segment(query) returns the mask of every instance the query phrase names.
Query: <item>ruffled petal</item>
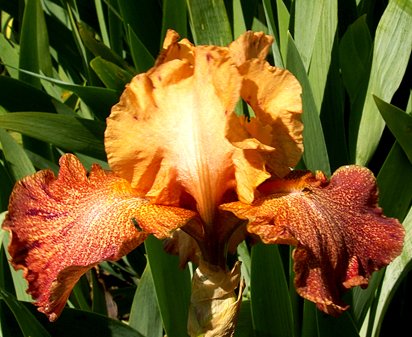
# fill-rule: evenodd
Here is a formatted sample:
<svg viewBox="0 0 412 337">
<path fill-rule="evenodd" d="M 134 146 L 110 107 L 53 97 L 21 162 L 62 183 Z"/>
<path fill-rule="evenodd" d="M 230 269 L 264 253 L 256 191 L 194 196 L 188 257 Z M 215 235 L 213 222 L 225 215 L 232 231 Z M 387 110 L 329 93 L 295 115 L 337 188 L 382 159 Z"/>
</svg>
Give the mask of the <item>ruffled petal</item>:
<svg viewBox="0 0 412 337">
<path fill-rule="evenodd" d="M 228 135 L 229 140 L 236 146 L 243 149 L 254 149 L 263 157 L 263 161 L 274 175 L 282 177 L 290 172 L 290 168 L 296 166 L 303 151 L 303 125 L 301 121 L 302 106 L 301 99 L 301 87 L 297 80 L 289 71 L 271 66 L 267 63 L 254 58 L 238 67 L 243 78 L 241 96 L 252 108 L 256 117 L 246 121 L 236 118 L 231 119 L 231 128 L 236 131 Z"/>
<path fill-rule="evenodd" d="M 211 46 L 199 46 L 194 51 L 194 60 L 182 59 L 170 60 L 144 74 L 136 76 L 123 93 L 120 101 L 113 109 L 107 123 L 105 142 L 109 163 L 112 169 L 121 176 L 131 181 L 132 185 L 160 203 L 178 204 L 183 191 L 191 195 L 196 202 L 198 211 L 206 223 L 212 223 L 216 208 L 225 192 L 234 186 L 234 167 L 232 159 L 234 148 L 225 137 L 225 129 L 228 114 L 232 113 L 239 96 L 241 78 L 231 60 L 227 49 Z"/>
<path fill-rule="evenodd" d="M 41 171 L 32 176 L 25 178 L 16 184 L 10 199 L 9 211 L 3 225 L 12 235 L 9 251 L 12 258 L 12 263 L 16 269 L 23 269 L 25 277 L 29 283 L 28 293 L 33 296 L 40 311 L 46 314 L 52 322 L 62 311 L 74 285 L 85 272 L 103 260 L 116 260 L 127 254 L 143 241 L 150 232 L 161 238 L 170 235 L 170 231 L 184 224 L 195 216 L 193 212 L 177 208 L 151 205 L 148 200 L 139 197 L 127 181 L 103 170 L 94 164 L 89 175 L 74 155 L 64 155 L 60 161 L 60 171 L 57 179 L 50 170 Z"/>
<path fill-rule="evenodd" d="M 273 174 L 282 177 L 288 173 L 291 167 L 295 166 L 299 160 L 303 151 L 303 125 L 301 121 L 302 106 L 301 97 L 301 87 L 296 78 L 287 70 L 271 66 L 265 61 L 269 48 L 273 41 L 272 37 L 260 32 L 258 33 L 249 31 L 243 34 L 228 47 L 243 79 L 241 96 L 253 109 L 255 117 L 246 122 L 239 119 L 232 118 L 231 127 L 237 131 L 232 133 L 228 136 L 231 142 L 242 149 L 256 149 L 264 158 L 263 162 L 268 166 Z M 243 127 L 235 126 L 240 123 Z"/>
<path fill-rule="evenodd" d="M 185 39 L 179 42 L 177 32 L 168 31 L 162 51 L 154 67 L 146 73 L 136 76 L 126 88 L 107 121 L 105 144 L 110 166 L 120 176 L 130 181 L 133 187 L 154 199 L 156 203 L 175 205 L 182 204 L 182 199 L 190 195 L 204 222 L 208 224 L 213 222 L 217 207 L 228 190 L 236 190 L 241 201 L 253 202 L 256 187 L 270 177 L 266 166 L 279 175 L 284 175 L 297 161 L 302 150 L 301 139 L 302 126 L 300 122 L 300 87 L 292 75 L 286 71 L 269 67 L 263 60 L 273 39 L 263 34 L 245 33 L 229 47 L 205 46 L 194 46 Z M 256 110 L 256 117 L 249 123 L 233 112 L 241 94 Z M 257 85 L 259 90 L 252 89 Z"/>
<path fill-rule="evenodd" d="M 232 59 L 234 60 L 237 66 L 241 66 L 243 64 L 247 61 L 253 59 L 257 59 L 261 61 L 265 60 L 268 54 L 270 46 L 273 42 L 273 37 L 260 32 L 247 31 L 230 44 L 229 47 Z"/>
<path fill-rule="evenodd" d="M 296 289 L 300 295 L 316 303 L 321 310 L 332 315 L 338 315 L 348 307 L 339 299 L 344 290 L 358 285 L 367 286 L 370 274 L 391 262 L 402 250 L 404 234 L 404 229 L 396 219 L 385 217 L 377 204 L 378 195 L 375 179 L 368 169 L 356 166 L 347 166 L 336 170 L 329 183 L 322 173 L 316 175 L 306 172 L 293 172 L 284 179 L 277 179 L 263 184 L 261 191 L 270 194 L 257 200 L 250 206 L 238 202 L 224 205 L 220 208 L 231 211 L 241 218 L 249 219 L 248 231 L 260 236 L 264 243 L 286 243 L 298 246 L 293 253 Z"/>
</svg>

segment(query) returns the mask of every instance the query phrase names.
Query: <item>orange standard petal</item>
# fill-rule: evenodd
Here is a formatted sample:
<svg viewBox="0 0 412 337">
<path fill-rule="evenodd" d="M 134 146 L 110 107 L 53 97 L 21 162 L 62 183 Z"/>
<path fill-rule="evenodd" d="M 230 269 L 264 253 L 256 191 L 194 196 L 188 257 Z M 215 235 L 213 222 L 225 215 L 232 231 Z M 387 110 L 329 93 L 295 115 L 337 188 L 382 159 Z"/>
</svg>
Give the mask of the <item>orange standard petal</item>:
<svg viewBox="0 0 412 337">
<path fill-rule="evenodd" d="M 301 105 L 300 97 L 301 89 L 295 78 L 286 71 L 271 67 L 264 61 L 271 41 L 269 37 L 262 44 L 254 43 L 262 34 L 245 33 L 250 44 L 246 44 L 239 39 L 238 47 L 194 46 L 185 39 L 179 42 L 178 34 L 170 30 L 165 38 L 164 47 L 154 67 L 147 72 L 136 76 L 126 88 L 118 104 L 114 106 L 107 122 L 105 144 L 109 163 L 114 172 L 129 181 L 141 193 L 153 198 L 156 203 L 178 205 L 192 198 L 197 210 L 205 223 L 210 224 L 214 223 L 217 208 L 228 191 L 235 190 L 242 201 L 251 202 L 257 186 L 270 177 L 266 166 L 280 176 L 286 174 L 291 166 L 295 165 L 302 151 L 302 125 L 300 121 Z M 256 111 L 256 121 L 248 123 L 244 117 L 238 117 L 234 112 L 236 104 L 243 96 Z M 276 165 L 269 159 L 271 154 L 275 156 Z M 242 59 L 251 58 L 244 66 Z M 242 47 L 247 56 L 240 56 Z"/>
<path fill-rule="evenodd" d="M 9 251 L 12 258 L 12 263 L 16 269 L 23 269 L 25 277 L 29 283 L 28 293 L 33 296 L 40 311 L 46 314 L 52 322 L 62 311 L 74 285 L 85 272 L 105 260 L 117 260 L 131 251 L 151 233 L 160 238 L 166 237 L 175 228 L 183 225 L 195 216 L 194 212 L 172 207 L 152 205 L 147 200 L 140 197 L 127 181 L 94 165 L 89 175 L 74 155 L 64 155 L 60 161 L 60 171 L 57 179 L 50 170 L 41 171 L 18 182 L 11 195 L 9 209 L 3 227 L 11 232 L 12 236 Z"/>
<path fill-rule="evenodd" d="M 221 205 L 222 209 L 232 212 L 239 217 L 249 220 L 248 231 L 259 236 L 265 244 L 284 243 L 298 246 L 293 253 L 296 289 L 300 295 L 316 303 L 318 308 L 329 314 L 338 315 L 348 307 L 339 299 L 345 290 L 358 285 L 367 286 L 370 275 L 375 271 L 385 266 L 401 253 L 404 235 L 404 229 L 396 219 L 385 217 L 377 204 L 378 195 L 375 179 L 368 169 L 356 166 L 346 166 L 337 170 L 328 182 L 323 174 L 298 171 L 293 172 L 284 179 L 277 179 L 264 183 L 260 189 L 265 196 L 258 199 L 250 206 L 238 202 Z"/>
</svg>

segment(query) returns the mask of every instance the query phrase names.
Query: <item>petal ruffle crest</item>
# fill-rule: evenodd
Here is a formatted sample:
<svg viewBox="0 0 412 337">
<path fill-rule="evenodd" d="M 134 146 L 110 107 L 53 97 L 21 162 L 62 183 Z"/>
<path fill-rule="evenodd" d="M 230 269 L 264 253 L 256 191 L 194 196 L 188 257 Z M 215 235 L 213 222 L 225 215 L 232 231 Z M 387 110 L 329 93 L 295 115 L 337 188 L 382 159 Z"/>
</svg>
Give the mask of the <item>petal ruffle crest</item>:
<svg viewBox="0 0 412 337">
<path fill-rule="evenodd" d="M 293 255 L 294 260 L 295 286 L 300 295 L 316 303 L 318 308 L 329 314 L 338 315 L 348 307 L 339 299 L 346 289 L 359 285 L 365 287 L 372 272 L 384 267 L 400 254 L 403 245 L 404 229 L 396 219 L 385 217 L 377 204 L 378 195 L 375 179 L 368 169 L 355 166 L 347 166 L 336 170 L 329 183 L 322 174 L 313 175 L 307 172 L 293 172 L 283 180 L 279 179 L 263 184 L 262 191 L 271 194 L 257 200 L 251 205 L 245 205 L 238 202 L 224 205 L 221 208 L 232 212 L 240 217 L 249 219 L 248 231 L 258 235 L 266 243 L 285 243 L 297 245 Z"/>
<path fill-rule="evenodd" d="M 146 199 L 140 198 L 127 181 L 103 170 L 94 164 L 89 175 L 74 155 L 64 155 L 60 161 L 60 171 L 57 179 L 50 170 L 41 171 L 18 182 L 15 187 L 10 199 L 9 211 L 2 226 L 13 234 L 9 248 L 13 266 L 17 269 L 23 269 L 25 277 L 29 283 L 28 293 L 33 296 L 40 311 L 45 313 L 52 322 L 59 316 L 74 285 L 85 272 L 103 260 L 116 260 L 127 254 L 143 241 L 150 232 L 159 237 L 165 237 L 172 230 L 184 224 L 194 216 L 193 212 L 170 207 L 151 205 Z"/>
</svg>

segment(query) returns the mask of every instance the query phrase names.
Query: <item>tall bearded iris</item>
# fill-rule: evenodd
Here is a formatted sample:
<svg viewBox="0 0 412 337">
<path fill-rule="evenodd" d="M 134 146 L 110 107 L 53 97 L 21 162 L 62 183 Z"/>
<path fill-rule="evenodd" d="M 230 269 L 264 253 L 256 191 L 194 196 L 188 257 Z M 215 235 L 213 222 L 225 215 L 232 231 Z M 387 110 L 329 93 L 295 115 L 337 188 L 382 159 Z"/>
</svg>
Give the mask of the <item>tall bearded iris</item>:
<svg viewBox="0 0 412 337">
<path fill-rule="evenodd" d="M 53 321 L 59 316 L 74 285 L 84 273 L 104 260 L 117 260 L 140 244 L 150 233 L 161 239 L 170 238 L 169 250 L 179 253 L 182 263 L 192 260 L 199 266 L 193 278 L 192 298 L 188 327 L 190 335 L 230 336 L 233 332 L 242 291 L 239 263 L 230 270 L 226 263 L 226 254 L 248 235 L 260 238 L 264 243 L 284 243 L 296 246 L 293 256 L 296 288 L 299 294 L 317 304 L 318 308 L 332 315 L 338 315 L 348 307 L 339 299 L 343 291 L 357 285 L 366 286 L 372 272 L 385 266 L 401 252 L 404 232 L 398 221 L 384 216 L 377 204 L 377 190 L 374 176 L 364 167 L 348 166 L 338 169 L 329 180 L 320 172 L 292 171 L 302 154 L 301 88 L 294 76 L 286 70 L 270 66 L 265 60 L 272 38 L 261 33 L 247 32 L 227 47 L 207 46 L 194 46 L 186 39 L 180 40 L 175 32 L 169 31 L 165 39 L 163 49 L 153 68 L 136 76 L 126 88 L 107 121 L 105 145 L 111 173 L 95 165 L 88 174 L 76 157 L 67 153 L 61 158 L 58 178 L 50 171 L 41 171 L 17 183 L 11 196 L 9 211 L 3 226 L 13 234 L 9 249 L 14 267 L 23 270 L 29 285 L 28 292 L 35 298 L 37 307 Z M 251 108 L 248 118 L 236 114 L 234 109 L 241 99 Z"/>
</svg>

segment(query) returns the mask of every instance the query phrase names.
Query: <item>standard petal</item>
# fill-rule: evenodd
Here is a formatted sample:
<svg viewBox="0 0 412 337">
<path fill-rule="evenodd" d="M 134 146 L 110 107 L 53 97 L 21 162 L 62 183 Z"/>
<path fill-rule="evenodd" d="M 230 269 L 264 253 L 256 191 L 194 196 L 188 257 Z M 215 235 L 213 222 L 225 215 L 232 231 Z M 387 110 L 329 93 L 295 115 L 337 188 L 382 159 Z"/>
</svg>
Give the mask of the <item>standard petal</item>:
<svg viewBox="0 0 412 337">
<path fill-rule="evenodd" d="M 107 121 L 105 144 L 110 166 L 117 174 L 126 179 L 143 194 L 153 197 L 156 203 L 174 205 L 181 204 L 183 198 L 187 201 L 191 197 L 204 222 L 208 224 L 213 222 L 217 205 L 221 203 L 226 192 L 235 189 L 241 202 L 253 202 L 256 187 L 270 177 L 267 168 L 279 176 L 285 175 L 297 162 L 302 151 L 302 136 L 300 86 L 294 77 L 288 71 L 270 67 L 264 60 L 272 39 L 261 33 L 246 33 L 229 47 L 205 46 L 195 47 L 186 40 L 178 41 L 178 35 L 172 31 L 168 31 L 163 49 L 154 67 L 146 73 L 136 76 L 126 88 Z M 256 118 L 247 121 L 233 112 L 241 95 L 255 110 Z"/>
<path fill-rule="evenodd" d="M 206 223 L 212 223 L 216 208 L 225 192 L 234 186 L 234 167 L 232 156 L 235 149 L 226 138 L 227 115 L 231 114 L 239 97 L 241 78 L 229 55 L 227 48 L 208 46 L 196 47 L 193 65 L 191 60 L 177 59 L 164 63 L 145 74 L 135 77 L 122 95 L 120 102 L 113 109 L 107 123 L 105 142 L 109 163 L 114 171 L 131 182 L 133 187 L 154 198 L 157 203 L 178 204 L 183 192 L 192 196 L 196 203 L 198 211 Z"/>
<path fill-rule="evenodd" d="M 273 41 L 272 37 L 260 32 L 259 33 L 248 31 L 242 35 L 228 47 L 243 79 L 241 94 L 242 99 L 248 103 L 254 111 L 255 117 L 247 121 L 232 117 L 230 128 L 232 132 L 228 134 L 229 140 L 235 145 L 243 149 L 255 149 L 263 158 L 262 162 L 266 164 L 275 175 L 282 177 L 288 173 L 291 167 L 295 166 L 300 159 L 303 149 L 303 125 L 301 121 L 302 106 L 301 97 L 301 87 L 296 78 L 287 70 L 271 66 L 265 61 L 269 48 Z"/>
<path fill-rule="evenodd" d="M 338 315 L 348 307 L 339 299 L 344 290 L 358 285 L 367 286 L 370 274 L 391 262 L 402 250 L 404 234 L 404 229 L 396 219 L 385 217 L 377 204 L 378 196 L 375 179 L 368 169 L 356 166 L 347 166 L 336 170 L 329 183 L 322 174 L 313 175 L 310 173 L 294 172 L 285 178 L 266 183 L 262 187 L 262 191 L 271 194 L 257 200 L 251 205 L 236 203 L 223 205 L 221 209 L 230 210 L 239 217 L 249 219 L 248 231 L 259 235 L 264 243 L 285 243 L 297 245 L 293 255 L 294 259 L 295 283 L 298 294 L 316 303 L 321 310 L 332 315 Z"/>
<path fill-rule="evenodd" d="M 29 283 L 28 291 L 36 301 L 40 311 L 45 313 L 51 320 L 55 320 L 63 309 L 73 287 L 79 278 L 88 270 L 103 260 L 117 260 L 132 250 L 144 240 L 150 232 L 159 237 L 165 237 L 172 230 L 184 224 L 194 216 L 193 212 L 176 208 L 151 205 L 148 200 L 139 197 L 127 181 L 101 169 L 96 164 L 88 174 L 77 158 L 72 155 L 64 155 L 60 161 L 60 171 L 57 179 L 50 170 L 41 171 L 32 176 L 27 177 L 16 184 L 10 199 L 9 211 L 3 225 L 12 235 L 9 250 L 15 269 L 23 269 L 25 277 Z"/>
<path fill-rule="evenodd" d="M 236 146 L 243 149 L 254 149 L 263 157 L 263 161 L 275 175 L 282 177 L 290 172 L 290 168 L 296 166 L 303 151 L 303 125 L 301 121 L 302 108 L 301 95 L 301 85 L 289 71 L 271 66 L 266 62 L 255 59 L 247 61 L 238 68 L 243 78 L 241 96 L 253 109 L 255 116 L 248 121 L 232 117 L 230 124 L 231 132 L 227 138 Z"/>
</svg>

